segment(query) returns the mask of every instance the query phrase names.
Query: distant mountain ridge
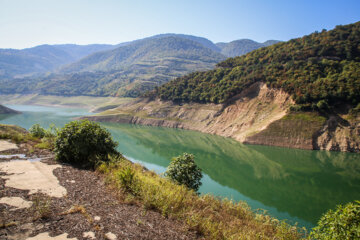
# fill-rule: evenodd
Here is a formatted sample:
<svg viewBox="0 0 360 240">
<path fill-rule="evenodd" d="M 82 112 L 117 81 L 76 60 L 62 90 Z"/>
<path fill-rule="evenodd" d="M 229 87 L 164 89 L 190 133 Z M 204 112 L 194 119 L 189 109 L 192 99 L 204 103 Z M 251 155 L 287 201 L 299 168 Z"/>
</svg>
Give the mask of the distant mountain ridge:
<svg viewBox="0 0 360 240">
<path fill-rule="evenodd" d="M 196 41 L 194 41 L 188 38 L 168 35 L 164 35 L 162 36 L 156 36 L 128 44 L 109 51 L 95 53 L 82 59 L 79 61 L 64 67 L 60 72 L 71 72 L 94 71 L 105 71 L 117 69 L 122 69 L 120 68 L 136 64 L 145 64 L 152 61 L 158 61 L 171 60 L 168 58 L 180 58 L 184 60 L 200 60 L 204 62 L 215 63 L 225 58 L 224 56 L 208 48 Z"/>
<path fill-rule="evenodd" d="M 144 92 L 175 78 L 191 72 L 208 70 L 214 67 L 217 63 L 226 59 L 228 53 L 233 54 L 242 54 L 256 47 L 261 47 L 265 45 L 252 41 L 252 48 L 241 46 L 241 43 L 222 43 L 218 45 L 203 37 L 181 34 L 166 33 L 115 45 L 98 44 L 81 46 L 72 44 L 58 45 L 43 45 L 32 48 L 20 50 L 6 49 L 0 49 L 0 93 L 35 93 L 55 95 L 121 96 L 134 97 L 138 96 Z"/>
<path fill-rule="evenodd" d="M 216 47 L 220 48 L 220 52 L 224 55 L 228 57 L 233 57 L 240 56 L 257 49 L 262 47 L 266 47 L 281 42 L 277 40 L 269 40 L 263 43 L 261 43 L 254 41 L 250 39 L 239 39 L 241 40 L 237 40 L 227 43 L 216 43 Z"/>
<path fill-rule="evenodd" d="M 0 49 L 0 78 L 8 77 L 7 78 L 15 77 L 37 73 L 40 73 L 54 70 L 62 65 L 76 61 L 92 53 L 111 49 L 115 47 L 115 46 L 103 44 L 79 45 L 71 44 L 62 44 L 60 45 L 42 45 L 31 48 L 21 49 L 23 50 L 9 49 Z"/>
<path fill-rule="evenodd" d="M 4 106 L 0 104 L 0 114 L 16 114 L 21 112 L 19 112 Z"/>
</svg>

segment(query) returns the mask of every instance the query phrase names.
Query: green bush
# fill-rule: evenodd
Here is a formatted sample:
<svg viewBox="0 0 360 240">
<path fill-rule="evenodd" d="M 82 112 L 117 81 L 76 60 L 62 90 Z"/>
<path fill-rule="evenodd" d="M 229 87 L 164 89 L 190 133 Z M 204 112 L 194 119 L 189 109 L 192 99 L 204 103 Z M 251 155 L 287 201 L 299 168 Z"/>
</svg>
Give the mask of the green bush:
<svg viewBox="0 0 360 240">
<path fill-rule="evenodd" d="M 339 240 L 337 239 L 346 240 L 351 240 L 360 239 L 360 201 L 355 201 L 344 206 L 340 205 L 337 207 L 336 211 L 330 210 L 322 216 L 318 223 L 318 226 L 314 228 L 310 235 L 310 239 L 325 240 Z"/>
<path fill-rule="evenodd" d="M 117 143 L 112 140 L 111 134 L 97 123 L 91 122 L 87 120 L 82 120 L 78 121 L 73 121 L 65 125 L 58 133 L 55 143 L 55 147 L 54 151 L 56 155 L 56 159 L 62 162 L 64 162 L 87 168 L 95 168 L 99 161 L 109 161 L 109 154 L 118 154 L 116 149 Z"/>
<path fill-rule="evenodd" d="M 42 128 L 40 124 L 35 124 L 31 126 L 29 130 L 30 134 L 34 137 L 42 138 L 46 135 L 46 131 L 43 127 Z"/>
<path fill-rule="evenodd" d="M 127 192 L 131 193 L 135 195 L 136 193 L 136 188 L 137 182 L 135 174 L 135 172 L 131 167 L 127 167 L 118 172 L 118 176 L 120 183 L 121 187 Z"/>
<path fill-rule="evenodd" d="M 178 183 L 179 184 L 187 186 L 187 187 L 196 191 L 198 190 L 201 184 L 201 180 L 202 176 L 201 169 L 196 165 L 194 161 L 194 157 L 192 154 L 184 153 L 182 153 L 184 154 L 174 158 L 173 158 L 165 173 L 165 176 Z"/>
<path fill-rule="evenodd" d="M 319 110 L 328 110 L 329 108 L 328 104 L 326 100 L 320 100 L 316 105 Z"/>
</svg>

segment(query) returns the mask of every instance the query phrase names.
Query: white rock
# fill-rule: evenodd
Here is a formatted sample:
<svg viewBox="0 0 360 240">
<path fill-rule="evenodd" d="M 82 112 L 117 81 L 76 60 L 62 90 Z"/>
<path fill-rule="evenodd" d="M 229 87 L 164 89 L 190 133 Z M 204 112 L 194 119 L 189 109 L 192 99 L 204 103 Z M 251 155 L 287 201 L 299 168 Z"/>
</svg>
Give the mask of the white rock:
<svg viewBox="0 0 360 240">
<path fill-rule="evenodd" d="M 105 238 L 109 240 L 116 240 L 117 238 L 118 237 L 114 234 L 110 232 L 109 232 L 105 234 Z"/>
<path fill-rule="evenodd" d="M 92 239 L 96 239 L 95 234 L 95 233 L 90 231 L 88 232 L 84 232 L 82 236 L 85 238 Z"/>
<path fill-rule="evenodd" d="M 47 232 L 39 234 L 38 235 L 34 237 L 28 238 L 25 240 L 46 240 L 50 239 L 57 240 L 77 240 L 77 238 L 67 238 L 68 233 L 64 233 L 55 237 L 50 237 L 49 233 Z"/>
<path fill-rule="evenodd" d="M 1 178 L 6 179 L 5 186 L 24 190 L 30 190 L 29 194 L 40 192 L 48 195 L 52 197 L 64 197 L 67 193 L 66 189 L 59 184 L 58 180 L 54 174 L 53 175 L 53 170 L 57 168 L 61 168 L 61 165 L 50 165 L 40 162 L 32 162 L 25 160 L 20 161 L 0 162 L 0 171 L 5 172 L 10 175 L 1 176 Z"/>
<path fill-rule="evenodd" d="M 0 152 L 3 151 L 14 149 L 18 149 L 17 145 L 4 140 L 0 140 Z"/>
<path fill-rule="evenodd" d="M 0 199 L 0 203 L 7 204 L 7 205 L 15 207 L 16 208 L 12 210 L 15 210 L 24 208 L 28 208 L 31 207 L 32 203 L 31 201 L 27 201 L 19 197 L 4 197 Z"/>
</svg>

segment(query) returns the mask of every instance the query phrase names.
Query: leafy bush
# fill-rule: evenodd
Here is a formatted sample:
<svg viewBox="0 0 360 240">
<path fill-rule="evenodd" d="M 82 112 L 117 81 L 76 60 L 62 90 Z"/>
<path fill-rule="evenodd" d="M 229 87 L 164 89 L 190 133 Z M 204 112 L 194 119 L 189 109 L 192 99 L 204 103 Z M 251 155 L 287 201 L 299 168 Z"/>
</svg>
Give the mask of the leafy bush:
<svg viewBox="0 0 360 240">
<path fill-rule="evenodd" d="M 56 137 L 59 131 L 59 128 L 56 127 L 56 125 L 52 123 L 53 124 L 50 124 L 48 129 L 45 130 L 45 137 L 50 138 Z"/>
<path fill-rule="evenodd" d="M 35 124 L 31 126 L 29 130 L 30 134 L 34 137 L 43 138 L 45 136 L 46 132 L 46 131 L 43 127 L 42 128 L 40 124 Z"/>
<path fill-rule="evenodd" d="M 187 186 L 187 187 L 196 191 L 198 190 L 201 184 L 201 180 L 202 176 L 201 169 L 196 165 L 194 161 L 194 157 L 192 154 L 184 153 L 182 154 L 184 155 L 173 158 L 165 173 L 165 176 L 178 183 L 178 184 Z"/>
<path fill-rule="evenodd" d="M 311 239 L 326 240 L 335 240 L 339 239 L 346 240 L 351 240 L 360 239 L 360 201 L 355 201 L 344 206 L 340 205 L 337 207 L 336 211 L 330 210 L 322 216 L 318 223 L 318 226 L 314 228 L 310 235 Z"/>
<path fill-rule="evenodd" d="M 59 132 L 55 142 L 55 147 L 54 151 L 56 155 L 56 159 L 62 162 L 70 163 L 82 167 L 89 168 L 93 168 L 97 165 L 99 161 L 109 161 L 108 154 L 118 154 L 116 149 L 117 143 L 112 140 L 111 134 L 97 123 L 91 122 L 87 120 L 82 120 L 78 121 L 73 121 L 65 125 Z"/>
<path fill-rule="evenodd" d="M 320 100 L 316 105 L 319 110 L 328 110 L 329 108 L 328 104 L 326 100 Z"/>
</svg>

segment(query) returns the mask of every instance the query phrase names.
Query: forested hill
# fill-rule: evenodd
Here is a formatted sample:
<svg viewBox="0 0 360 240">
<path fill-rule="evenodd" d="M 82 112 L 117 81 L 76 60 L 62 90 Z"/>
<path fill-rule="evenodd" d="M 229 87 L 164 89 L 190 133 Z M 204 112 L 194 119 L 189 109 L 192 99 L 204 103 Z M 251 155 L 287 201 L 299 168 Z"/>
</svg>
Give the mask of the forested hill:
<svg viewBox="0 0 360 240">
<path fill-rule="evenodd" d="M 67 66 L 63 67 L 61 71 L 35 78 L 31 77 L 20 79 L 7 79 L 0 81 L 0 93 L 10 94 L 15 93 L 38 93 L 48 95 L 60 95 L 64 96 L 79 95 L 102 96 L 120 96 L 135 97 L 144 92 L 168 81 L 175 78 L 197 70 L 207 70 L 211 69 L 219 62 L 227 58 L 223 55 L 204 46 L 198 42 L 179 36 L 170 36 L 164 35 L 135 41 L 123 44 L 119 47 L 112 50 L 99 52 L 95 53 Z"/>
<path fill-rule="evenodd" d="M 195 41 L 176 36 L 165 36 L 154 37 L 136 41 L 132 43 L 115 49 L 110 51 L 100 52 L 96 53 L 84 58 L 77 62 L 63 68 L 62 72 L 73 72 L 96 71 L 104 71 L 124 69 L 130 67 L 145 67 L 149 68 L 153 67 L 162 68 L 170 68 L 167 70 L 172 71 L 177 67 L 175 63 L 179 65 L 185 64 L 190 65 L 197 65 L 201 69 L 205 69 L 213 66 L 220 61 L 225 59 L 226 57 L 210 49 Z M 181 71 L 179 68 L 177 71 Z M 184 69 L 185 71 L 189 69 Z"/>
<path fill-rule="evenodd" d="M 297 104 L 307 107 L 327 107 L 327 104 L 343 103 L 358 104 L 360 100 L 360 22 L 348 25 L 338 26 L 333 30 L 329 31 L 324 30 L 320 33 L 316 32 L 310 35 L 256 50 L 240 57 L 230 58 L 218 64 L 214 70 L 193 73 L 174 80 L 157 88 L 153 92 L 147 93 L 147 96 L 180 102 L 222 103 L 226 102 L 255 82 L 261 81 L 274 88 L 281 88 L 292 95 Z"/>
</svg>

